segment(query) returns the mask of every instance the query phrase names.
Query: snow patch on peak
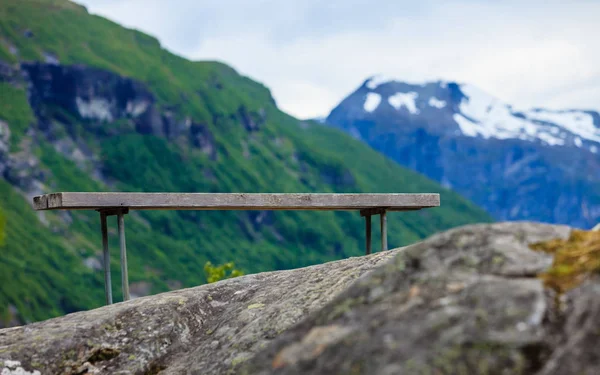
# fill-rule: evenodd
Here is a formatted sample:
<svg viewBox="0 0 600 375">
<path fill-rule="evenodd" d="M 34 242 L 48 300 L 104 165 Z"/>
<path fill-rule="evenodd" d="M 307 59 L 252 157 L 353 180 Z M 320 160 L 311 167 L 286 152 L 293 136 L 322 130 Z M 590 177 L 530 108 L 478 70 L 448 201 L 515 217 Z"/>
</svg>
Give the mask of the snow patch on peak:
<svg viewBox="0 0 600 375">
<path fill-rule="evenodd" d="M 548 144 L 549 145 L 553 146 L 558 145 L 564 145 L 565 143 L 566 142 L 562 139 L 549 134 L 544 132 L 540 132 L 535 136 L 541 140 Z"/>
<path fill-rule="evenodd" d="M 516 109 L 497 98 L 472 85 L 441 80 L 433 82 L 417 83 L 406 83 L 385 75 L 375 75 L 366 80 L 361 92 L 365 93 L 363 107 L 366 114 L 376 110 L 384 99 L 397 111 L 405 110 L 414 115 L 438 116 L 459 109 L 452 116 L 464 136 L 503 139 L 519 139 L 534 142 L 541 142 L 551 146 L 561 146 L 565 145 L 582 148 L 594 153 L 600 153 L 600 125 L 594 122 L 597 114 L 580 110 L 565 110 L 561 111 L 540 109 Z M 375 91 L 382 92 L 380 85 L 395 83 L 394 85 L 386 85 L 383 96 Z M 389 96 L 387 90 L 394 90 L 396 86 L 401 90 Z M 457 109 L 454 102 L 458 97 L 460 101 Z M 597 144 L 593 147 L 590 142 Z M 443 112 L 438 110 L 446 108 Z M 455 93 L 457 89 L 461 92 Z"/>
<path fill-rule="evenodd" d="M 373 112 L 379 105 L 381 101 L 381 95 L 380 95 L 376 93 L 369 92 L 366 96 L 363 107 L 366 112 Z"/>
<path fill-rule="evenodd" d="M 472 137 L 476 137 L 479 133 L 486 138 L 490 136 L 483 132 L 479 131 L 476 123 L 472 121 L 457 113 L 453 115 L 454 120 L 459 126 L 463 134 Z"/>
<path fill-rule="evenodd" d="M 495 112 L 498 114 L 505 109 L 508 111 L 508 106 L 504 104 L 498 99 L 475 87 L 470 85 L 460 84 L 460 89 L 467 98 L 462 100 L 460 107 L 461 113 L 473 119 L 482 120 L 490 117 L 490 113 Z"/>
<path fill-rule="evenodd" d="M 388 103 L 392 106 L 398 111 L 403 105 L 411 114 L 419 114 L 419 111 L 416 106 L 416 98 L 418 97 L 418 93 L 414 92 L 405 93 L 398 92 L 388 98 Z"/>
<path fill-rule="evenodd" d="M 396 83 L 403 83 L 407 85 L 417 86 L 424 87 L 428 85 L 434 84 L 439 86 L 442 88 L 446 88 L 448 82 L 440 80 L 436 81 L 413 81 L 399 80 L 391 76 L 387 76 L 382 74 L 377 74 L 367 79 L 364 84 L 367 89 L 371 90 L 375 90 L 380 86 L 384 84 L 395 82 Z"/>
<path fill-rule="evenodd" d="M 502 102 L 498 99 L 472 86 L 461 84 L 460 89 L 465 96 L 459 105 L 460 113 L 453 116 L 465 136 L 481 136 L 485 138 L 491 137 L 500 139 L 515 138 L 532 141 L 539 140 L 550 145 L 564 145 L 568 142 L 577 147 L 582 148 L 584 140 L 600 143 L 600 129 L 595 125 L 592 114 L 576 110 L 557 111 L 538 109 L 519 112 L 515 112 L 512 107 Z"/>
<path fill-rule="evenodd" d="M 511 107 L 498 99 L 473 86 L 461 84 L 460 89 L 465 96 L 459 105 L 460 113 L 453 116 L 455 120 L 465 135 L 470 136 L 481 136 L 485 138 L 493 138 L 504 139 L 515 138 L 533 141 L 537 139 L 551 145 L 562 145 L 566 142 L 560 138 L 552 126 L 543 126 L 535 124 L 526 118 L 516 116 Z"/>
<path fill-rule="evenodd" d="M 380 75 L 376 75 L 369 78 L 366 83 L 366 87 L 372 90 L 376 89 L 376 88 L 382 84 L 390 82 L 395 80 L 394 78 L 386 76 L 379 74 Z"/>
<path fill-rule="evenodd" d="M 524 114 L 528 119 L 555 124 L 575 135 L 588 140 L 600 143 L 600 129 L 594 125 L 594 120 L 591 114 L 581 111 L 554 111 L 537 109 L 535 110 L 528 111 Z M 578 143 L 577 138 L 575 141 L 577 146 L 582 147 L 577 144 L 582 141 L 580 138 Z"/>
<path fill-rule="evenodd" d="M 431 97 L 428 102 L 429 106 L 434 107 L 440 109 L 445 107 L 447 103 L 443 100 L 441 100 L 435 97 Z"/>
</svg>

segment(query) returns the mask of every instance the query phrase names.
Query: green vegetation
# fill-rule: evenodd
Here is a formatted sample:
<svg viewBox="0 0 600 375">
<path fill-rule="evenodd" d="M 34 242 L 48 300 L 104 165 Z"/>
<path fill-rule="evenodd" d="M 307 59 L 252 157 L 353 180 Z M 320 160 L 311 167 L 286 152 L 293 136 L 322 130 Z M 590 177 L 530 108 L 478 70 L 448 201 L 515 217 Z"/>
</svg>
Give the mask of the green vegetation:
<svg viewBox="0 0 600 375">
<path fill-rule="evenodd" d="M 28 102 L 25 90 L 24 89 L 16 88 L 6 83 L 0 82 L 0 120 L 4 121 L 10 124 L 11 136 L 11 145 L 17 145 L 24 135 L 26 130 L 33 121 L 34 117 Z"/>
<path fill-rule="evenodd" d="M 440 230 L 467 223 L 489 221 L 489 216 L 466 200 L 422 176 L 401 167 L 344 133 L 315 123 L 302 123 L 278 110 L 267 88 L 216 62 L 192 62 L 165 51 L 154 38 L 87 13 L 83 7 L 63 0 L 3 0 L 0 4 L 0 45 L 14 45 L 21 61 L 41 61 L 46 53 L 56 56 L 62 64 L 82 64 L 103 68 L 141 81 L 154 93 L 161 107 L 169 110 L 178 120 L 189 118 L 212 133 L 215 158 L 190 145 L 189 139 L 175 139 L 139 134 L 124 118 L 99 126 L 84 121 L 64 108 L 44 107 L 46 113 L 58 112 L 67 124 L 54 123 L 54 139 L 71 139 L 91 150 L 105 180 L 92 178 L 93 162 L 80 167 L 56 149 L 35 122 L 24 89 L 1 83 L 0 118 L 9 124 L 15 150 L 24 150 L 23 139 L 40 164 L 46 191 L 282 192 L 441 192 L 442 207 L 420 212 L 392 213 L 389 218 L 389 242 L 391 247 L 412 243 Z M 305 266 L 364 253 L 364 223 L 356 212 L 147 211 L 130 213 L 126 219 L 130 282 L 147 281 L 152 285 L 152 293 L 201 284 L 208 281 L 202 271 L 205 263 L 222 264 L 235 260 L 236 266 L 248 273 Z M 39 320 L 73 311 L 97 307 L 103 304 L 103 275 L 98 266 L 101 256 L 98 215 L 94 212 L 33 212 L 26 196 L 0 178 L 0 204 L 6 217 L 5 242 L 0 247 L 0 325 L 9 319 L 11 304 L 19 311 L 21 321 Z M 114 235 L 110 239 L 115 301 L 120 299 L 118 244 Z M 262 114 L 255 120 L 259 129 L 250 131 L 243 126 L 243 114 Z M 35 137 L 25 136 L 28 129 L 34 130 Z M 112 232 L 116 223 L 109 221 Z M 372 237 L 378 238 L 376 226 Z"/>
<path fill-rule="evenodd" d="M 6 220 L 3 212 L 2 211 L 1 206 L 0 209 L 0 244 L 1 246 L 4 242 L 5 233 L 4 232 L 5 224 Z"/>
<path fill-rule="evenodd" d="M 235 268 L 234 262 L 230 262 L 223 264 L 219 266 L 214 266 L 209 260 L 204 266 L 204 270 L 207 283 L 211 283 L 226 279 L 238 277 L 245 274 L 241 271 Z"/>
<path fill-rule="evenodd" d="M 54 215 L 48 215 L 50 220 L 57 223 L 56 226 L 45 227 L 28 203 L 6 182 L 0 179 L 0 193 L 2 209 L 7 218 L 6 223 L 4 244 L 0 246 L 0 301 L 2 301 L 0 317 L 8 318 L 8 303 L 22 312 L 26 321 L 40 320 L 48 317 L 78 310 L 85 306 L 98 306 L 103 294 L 101 277 L 82 265 L 82 256 L 93 248 L 91 242 L 87 244 L 87 249 L 76 245 L 85 244 L 80 233 L 67 231 L 65 225 L 60 226 Z"/>
<path fill-rule="evenodd" d="M 538 243 L 531 245 L 532 249 L 549 253 L 554 255 L 554 259 L 552 267 L 547 271 L 541 274 L 540 277 L 544 281 L 545 285 L 553 289 L 558 293 L 561 294 L 579 285 L 587 278 L 591 275 L 600 273 L 600 231 L 591 231 L 573 230 L 570 236 L 567 240 L 557 239 Z"/>
</svg>

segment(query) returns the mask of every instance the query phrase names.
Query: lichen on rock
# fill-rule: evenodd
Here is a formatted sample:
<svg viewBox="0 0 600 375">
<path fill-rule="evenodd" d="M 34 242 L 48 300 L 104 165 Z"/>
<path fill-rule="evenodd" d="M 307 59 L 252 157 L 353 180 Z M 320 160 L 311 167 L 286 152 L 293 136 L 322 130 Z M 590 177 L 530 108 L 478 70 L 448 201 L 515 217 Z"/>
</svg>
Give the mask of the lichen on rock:
<svg viewBox="0 0 600 375">
<path fill-rule="evenodd" d="M 548 241 L 535 243 L 531 245 L 532 249 L 545 252 L 553 255 L 554 259 L 552 266 L 547 270 L 540 274 L 541 279 L 544 280 L 545 285 L 553 289 L 560 294 L 564 293 L 569 290 L 579 285 L 592 275 L 600 273 L 600 231 L 591 231 L 573 230 L 568 239 L 553 239 Z"/>
</svg>

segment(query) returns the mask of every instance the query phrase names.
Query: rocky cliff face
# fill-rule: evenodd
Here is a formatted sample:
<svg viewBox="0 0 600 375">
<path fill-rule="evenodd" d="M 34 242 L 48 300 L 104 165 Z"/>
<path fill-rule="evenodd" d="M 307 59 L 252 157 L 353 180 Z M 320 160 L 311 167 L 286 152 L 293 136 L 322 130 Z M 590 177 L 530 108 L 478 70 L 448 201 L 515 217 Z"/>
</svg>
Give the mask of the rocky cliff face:
<svg viewBox="0 0 600 375">
<path fill-rule="evenodd" d="M 189 117 L 178 118 L 173 112 L 159 105 L 147 86 L 137 81 L 105 70 L 79 65 L 61 65 L 57 63 L 24 63 L 17 66 L 4 65 L 0 73 L 0 82 L 9 82 L 17 86 L 27 86 L 29 102 L 37 123 L 35 130 L 31 128 L 29 136 L 33 138 L 33 142 L 47 142 L 65 157 L 100 181 L 105 181 L 101 168 L 99 157 L 88 140 L 81 136 L 83 132 L 88 132 L 96 140 L 132 133 L 155 136 L 187 144 L 200 150 L 214 159 L 217 153 L 213 135 L 204 124 L 196 123 Z M 24 142 L 18 152 L 9 153 L 10 130 L 7 123 L 0 121 L 0 172 L 6 180 L 31 195 L 41 194 L 48 175 L 41 169 L 29 142 Z M 84 123 L 85 129 L 80 128 Z"/>
<path fill-rule="evenodd" d="M 582 284 L 559 296 L 536 277 L 553 263 L 552 255 L 531 250 L 529 246 L 540 241 L 569 237 L 571 228 L 529 223 L 506 223 L 463 227 L 434 236 L 421 243 L 397 250 L 300 269 L 247 276 L 200 287 L 148 297 L 29 325 L 0 331 L 0 361 L 8 374 L 20 371 L 79 374 L 92 373 L 231 374 L 396 374 L 400 373 L 563 374 L 597 374 L 600 370 L 600 358 L 596 346 L 600 336 L 600 277 L 589 274 Z"/>
<path fill-rule="evenodd" d="M 499 220 L 529 220 L 572 225 L 578 227 L 590 228 L 600 220 L 599 190 L 600 176 L 600 116 L 597 112 L 576 110 L 555 111 L 540 109 L 518 110 L 470 85 L 442 81 L 419 84 L 410 84 L 390 79 L 375 77 L 368 80 L 339 104 L 326 119 L 327 123 L 342 129 L 365 142 L 403 165 L 430 177 L 470 198 Z"/>
<path fill-rule="evenodd" d="M 63 125 L 73 135 L 70 122 L 66 114 L 75 115 L 77 120 L 82 120 L 95 130 L 98 136 L 112 136 L 125 133 L 133 129 L 138 133 L 158 136 L 174 140 L 181 138 L 189 141 L 194 145 L 201 147 L 208 154 L 214 156 L 216 150 L 211 133 L 201 124 L 193 122 L 190 117 L 177 118 L 176 114 L 167 107 L 159 105 L 155 97 L 146 85 L 133 79 L 121 76 L 113 72 L 81 65 L 65 65 L 41 63 L 27 63 L 22 65 L 23 74 L 29 86 L 29 100 L 37 116 L 43 123 L 42 130 L 52 139 L 52 125 Z M 240 120 L 244 125 L 250 115 L 259 117 L 257 113 L 245 113 L 245 117 Z M 118 126 L 114 126 L 114 121 L 118 122 Z"/>
</svg>

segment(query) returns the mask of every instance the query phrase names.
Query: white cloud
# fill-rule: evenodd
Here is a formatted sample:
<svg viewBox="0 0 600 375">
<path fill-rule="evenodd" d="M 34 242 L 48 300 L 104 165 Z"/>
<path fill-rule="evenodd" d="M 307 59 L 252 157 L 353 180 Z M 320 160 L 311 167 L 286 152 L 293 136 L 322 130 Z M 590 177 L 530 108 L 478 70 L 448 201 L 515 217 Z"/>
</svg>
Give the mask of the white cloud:
<svg viewBox="0 0 600 375">
<path fill-rule="evenodd" d="M 310 117 L 325 114 L 368 76 L 381 73 L 409 81 L 444 79 L 471 83 L 500 98 L 521 107 L 533 106 L 600 108 L 600 51 L 594 41 L 600 33 L 600 25 L 595 18 L 600 12 L 600 3 L 588 1 L 502 2 L 457 0 L 421 2 L 417 5 L 391 0 L 332 0 L 328 2 L 313 0 L 282 1 L 264 0 L 249 2 L 240 0 L 208 1 L 182 0 L 167 1 L 151 0 L 84 0 L 90 10 L 132 27 L 137 27 L 158 37 L 167 48 L 193 59 L 216 59 L 228 63 L 243 73 L 268 85 L 281 108 L 299 117 Z"/>
</svg>

